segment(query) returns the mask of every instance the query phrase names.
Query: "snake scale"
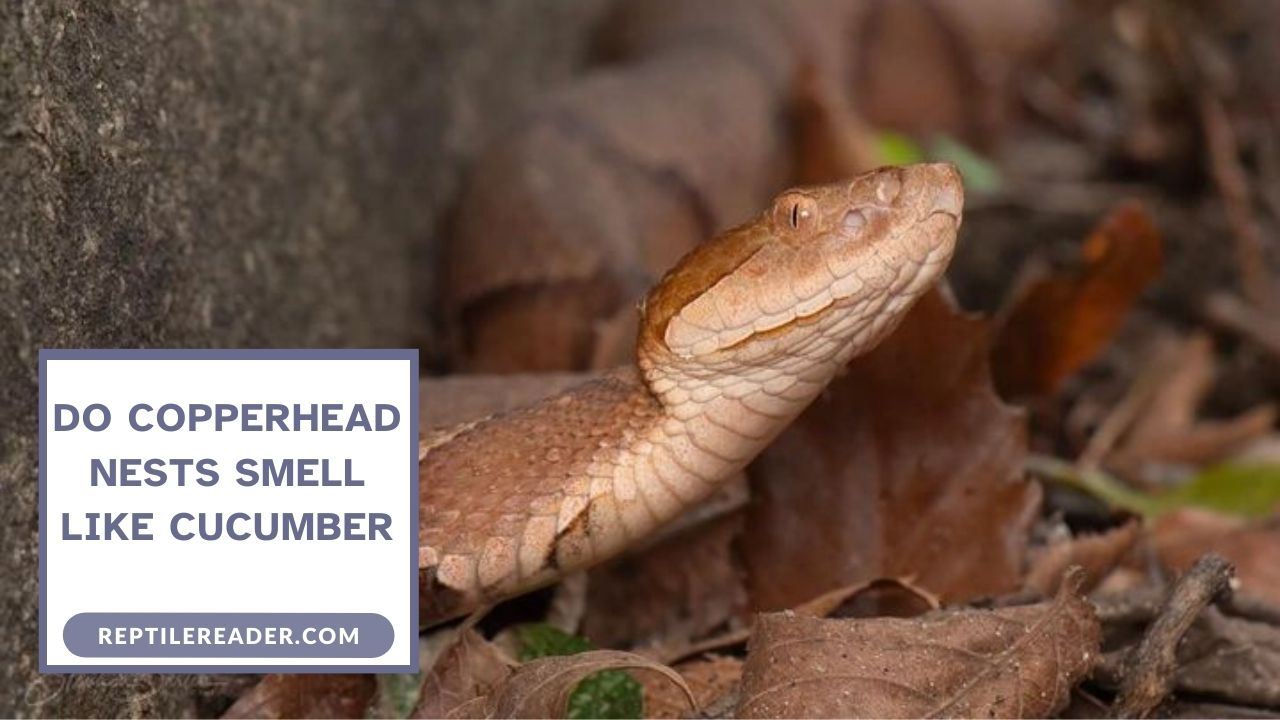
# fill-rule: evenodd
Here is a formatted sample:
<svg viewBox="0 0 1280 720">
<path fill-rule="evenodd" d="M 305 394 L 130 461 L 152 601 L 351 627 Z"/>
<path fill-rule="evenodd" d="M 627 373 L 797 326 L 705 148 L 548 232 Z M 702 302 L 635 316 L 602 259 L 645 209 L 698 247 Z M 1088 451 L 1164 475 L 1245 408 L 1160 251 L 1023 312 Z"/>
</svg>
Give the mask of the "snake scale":
<svg viewBox="0 0 1280 720">
<path fill-rule="evenodd" d="M 846 182 L 787 190 L 753 221 L 727 231 L 687 254 L 643 300 L 635 363 L 527 407 L 469 423 L 426 431 L 420 448 L 420 620 L 428 626 L 545 585 L 623 552 L 714 492 L 721 483 L 742 469 L 822 391 L 852 357 L 869 351 L 897 325 L 920 294 L 942 274 L 952 255 L 964 201 L 958 171 L 944 163 L 877 169 Z"/>
</svg>

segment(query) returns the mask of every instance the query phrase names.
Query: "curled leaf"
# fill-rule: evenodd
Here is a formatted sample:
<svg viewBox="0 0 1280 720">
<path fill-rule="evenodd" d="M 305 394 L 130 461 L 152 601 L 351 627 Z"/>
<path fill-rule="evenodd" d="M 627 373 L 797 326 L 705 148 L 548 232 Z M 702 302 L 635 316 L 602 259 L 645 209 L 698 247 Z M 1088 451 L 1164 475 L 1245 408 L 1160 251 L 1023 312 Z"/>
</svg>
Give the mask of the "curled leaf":
<svg viewBox="0 0 1280 720">
<path fill-rule="evenodd" d="M 696 710 L 696 702 L 690 688 L 680 675 L 669 667 L 636 654 L 610 650 L 594 650 L 566 656 L 544 657 L 524 664 L 489 699 L 486 716 L 493 718 L 532 718 L 565 717 L 570 697 L 583 678 L 605 670 L 626 669 L 646 670 L 660 674 L 682 690 L 691 707 Z"/>
<path fill-rule="evenodd" d="M 584 678 L 570 693 L 567 703 L 565 718 L 640 718 L 644 709 L 644 693 L 640 684 L 628 674 L 620 670 L 604 670 Z M 536 623 L 516 627 L 516 634 L 520 643 L 520 659 L 525 662 L 544 657 L 573 655 L 593 649 L 591 642 L 582 637 L 570 634 L 546 623 Z"/>
<path fill-rule="evenodd" d="M 411 714 L 412 718 L 458 718 L 475 716 L 481 712 L 489 695 L 511 675 L 510 663 L 498 649 L 471 629 L 465 629 L 441 655 L 424 679 L 419 695 L 418 703 Z"/>
</svg>

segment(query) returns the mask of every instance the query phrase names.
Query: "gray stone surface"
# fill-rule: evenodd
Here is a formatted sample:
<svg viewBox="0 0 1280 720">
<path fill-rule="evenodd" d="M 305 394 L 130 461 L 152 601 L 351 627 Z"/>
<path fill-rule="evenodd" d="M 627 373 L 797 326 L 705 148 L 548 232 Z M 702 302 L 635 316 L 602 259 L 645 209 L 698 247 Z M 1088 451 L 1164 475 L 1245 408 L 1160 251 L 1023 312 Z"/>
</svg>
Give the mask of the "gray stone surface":
<svg viewBox="0 0 1280 720">
<path fill-rule="evenodd" d="M 37 676 L 36 359 L 40 347 L 213 347 L 402 346 L 428 343 L 427 280 L 433 240 L 457 191 L 464 162 L 482 143 L 517 121 L 513 113 L 541 90 L 567 77 L 580 60 L 587 35 L 610 0 L 485 0 L 394 2 L 294 0 L 181 1 L 0 0 L 0 505 L 0 715 L 96 716 L 216 713 L 220 695 L 236 690 L 236 680 L 150 676 Z"/>
</svg>

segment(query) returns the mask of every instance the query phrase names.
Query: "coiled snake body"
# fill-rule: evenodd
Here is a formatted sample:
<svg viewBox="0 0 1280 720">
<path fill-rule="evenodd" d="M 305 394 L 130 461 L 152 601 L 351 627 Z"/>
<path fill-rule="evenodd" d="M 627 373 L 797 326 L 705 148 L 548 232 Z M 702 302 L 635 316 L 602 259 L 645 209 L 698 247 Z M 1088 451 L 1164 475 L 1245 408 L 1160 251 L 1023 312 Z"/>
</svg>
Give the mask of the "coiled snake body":
<svg viewBox="0 0 1280 720">
<path fill-rule="evenodd" d="M 635 364 L 526 408 L 471 423 L 426 432 L 421 445 L 420 583 L 422 621 L 426 626 L 556 581 L 562 576 L 614 556 L 703 499 L 742 468 L 820 393 L 852 357 L 870 350 L 897 325 L 917 296 L 942 274 L 951 256 L 964 200 L 960 177 L 951 165 L 934 164 L 880 169 L 843 183 L 785 191 L 755 220 L 726 232 L 685 256 L 644 301 Z"/>
</svg>

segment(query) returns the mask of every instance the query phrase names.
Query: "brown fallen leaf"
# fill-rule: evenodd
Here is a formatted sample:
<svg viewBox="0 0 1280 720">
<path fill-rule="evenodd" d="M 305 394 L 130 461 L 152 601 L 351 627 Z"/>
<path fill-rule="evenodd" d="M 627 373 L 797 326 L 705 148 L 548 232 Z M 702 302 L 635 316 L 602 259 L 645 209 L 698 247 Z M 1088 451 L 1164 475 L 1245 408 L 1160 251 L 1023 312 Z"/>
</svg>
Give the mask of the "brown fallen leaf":
<svg viewBox="0 0 1280 720">
<path fill-rule="evenodd" d="M 940 608 L 940 602 L 936 596 L 914 585 L 909 579 L 878 578 L 871 581 L 827 592 L 794 608 L 795 613 L 823 617 L 856 618 L 875 617 L 914 617 Z"/>
<path fill-rule="evenodd" d="M 375 676 L 363 674 L 269 674 L 240 698 L 223 714 L 222 718 L 364 718 L 377 688 Z"/>
<path fill-rule="evenodd" d="M 1028 284 L 1018 297 L 1013 298 L 992 349 L 993 372 L 1002 397 L 1039 396 L 1054 394 L 1061 382 L 1091 361 L 1106 347 L 1142 291 L 1159 273 L 1162 263 L 1162 243 L 1149 214 L 1138 205 L 1128 203 L 1117 206 L 1088 237 L 1081 247 L 1082 265 L 1076 271 L 1056 273 Z"/>
<path fill-rule="evenodd" d="M 581 633 L 599 647 L 645 645 L 681 646 L 701 637 L 746 609 L 746 596 L 740 563 L 731 548 L 742 529 L 742 515 L 738 512 L 689 529 L 639 553 L 631 555 L 591 572 Z"/>
<path fill-rule="evenodd" d="M 743 671 L 739 717 L 1048 717 L 1066 704 L 1071 688 L 1089 672 L 1099 656 L 1100 629 L 1094 610 L 1079 592 L 1079 574 L 1051 602 L 992 610 L 954 610 L 908 619 L 825 620 L 785 612 L 759 616 Z"/>
<path fill-rule="evenodd" d="M 1247 521 L 1236 517 L 1198 509 L 1185 509 L 1163 515 L 1155 521 L 1150 534 L 1151 542 L 1160 560 L 1170 569 L 1180 572 L 1191 566 L 1199 556 L 1210 551 L 1220 554 L 1235 566 L 1239 589 L 1280 606 L 1280 532 L 1280 517 L 1274 516 L 1264 521 Z"/>
<path fill-rule="evenodd" d="M 1115 569 L 1133 547 L 1139 536 L 1140 524 L 1136 519 L 1119 527 L 1100 533 L 1079 536 L 1041 548 L 1032 553 L 1031 566 L 1023 587 L 1044 596 L 1055 595 L 1065 572 L 1070 566 L 1081 566 L 1086 574 L 1082 590 L 1087 593 L 1091 591 Z"/>
<path fill-rule="evenodd" d="M 729 711 L 736 702 L 736 691 L 741 678 L 743 661 L 735 657 L 712 655 L 678 664 L 673 668 L 684 678 L 703 712 L 715 717 L 724 704 Z M 688 701 L 679 688 L 659 676 L 649 673 L 638 678 L 644 688 L 645 696 L 645 717 L 650 718 L 688 718 L 689 708 Z"/>
<path fill-rule="evenodd" d="M 1274 405 L 1262 405 L 1231 420 L 1211 421 L 1199 419 L 1199 407 L 1212 386 L 1215 372 L 1212 340 L 1206 333 L 1196 333 L 1184 340 L 1173 354 L 1169 369 L 1162 382 L 1133 421 L 1132 426 L 1119 447 L 1109 457 L 1108 464 L 1137 475 L 1145 463 L 1180 463 L 1199 466 L 1221 459 L 1266 435 L 1274 424 L 1276 413 Z"/>
<path fill-rule="evenodd" d="M 451 645 L 441 655 L 423 680 L 417 704 L 409 717 L 416 718 L 459 718 L 476 716 L 483 711 L 488 697 L 510 677 L 514 663 L 492 644 L 486 641 L 472 629 L 468 628 L 461 631 Z"/>
<path fill-rule="evenodd" d="M 697 706 L 692 690 L 681 676 L 669 667 L 636 654 L 610 650 L 594 650 L 567 656 L 544 657 L 521 665 L 509 679 L 487 699 L 485 718 L 547 718 L 564 716 L 569 696 L 581 680 L 602 670 L 621 669 L 645 670 L 661 675 L 681 690 L 688 701 L 691 709 L 696 712 Z"/>
<path fill-rule="evenodd" d="M 988 372 L 986 325 L 962 314 L 936 290 L 923 297 L 898 330 L 874 353 L 856 361 L 751 467 L 752 497 L 743 545 L 753 608 L 766 611 L 793 607 L 830 590 L 883 577 L 912 577 L 915 585 L 952 602 L 1010 591 L 1021 585 L 1028 527 L 1040 502 L 1039 485 L 1026 481 L 1022 471 L 1027 442 L 1024 416 L 995 397 Z"/>
<path fill-rule="evenodd" d="M 1276 714 L 1274 710 L 1244 705 L 1204 702 L 1190 700 L 1176 699 L 1160 707 L 1160 716 L 1168 720 L 1199 720 L 1205 718 L 1228 718 L 1242 720 L 1274 720 Z"/>
</svg>

